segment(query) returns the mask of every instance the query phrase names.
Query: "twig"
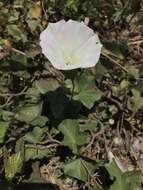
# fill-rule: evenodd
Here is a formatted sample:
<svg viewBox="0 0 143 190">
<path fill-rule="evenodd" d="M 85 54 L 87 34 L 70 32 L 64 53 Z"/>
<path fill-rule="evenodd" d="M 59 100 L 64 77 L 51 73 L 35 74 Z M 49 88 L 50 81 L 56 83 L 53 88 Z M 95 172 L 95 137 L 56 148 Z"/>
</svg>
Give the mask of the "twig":
<svg viewBox="0 0 143 190">
<path fill-rule="evenodd" d="M 10 48 L 11 50 L 15 52 L 23 55 L 25 56 L 27 55 L 23 52 L 19 50 L 14 48 Z"/>
<path fill-rule="evenodd" d="M 0 108 L 4 108 L 4 107 L 9 105 L 13 102 L 9 100 L 13 99 L 11 98 L 13 97 L 9 97 L 4 104 L 0 106 Z"/>
<path fill-rule="evenodd" d="M 75 86 L 75 82 L 73 78 L 72 81 L 72 86 L 71 97 L 71 101 L 74 95 Z"/>
<path fill-rule="evenodd" d="M 94 184 L 95 184 L 101 188 L 101 185 L 96 181 L 95 176 L 99 181 L 101 183 L 99 178 L 98 177 L 97 173 L 96 175 L 91 173 L 88 168 L 84 162 L 84 160 L 80 159 L 81 162 L 83 166 L 86 170 L 88 174 L 91 178 L 92 179 Z M 89 178 L 87 184 L 91 184 L 89 182 Z"/>
<path fill-rule="evenodd" d="M 128 70 L 119 63 L 119 61 L 117 61 L 109 56 L 108 54 L 110 54 L 109 51 L 104 48 L 103 49 L 101 53 L 102 55 L 108 59 L 113 63 L 119 67 L 125 72 L 128 73 Z M 111 55 L 113 56 L 112 53 Z M 119 58 L 118 57 L 118 59 L 119 59 Z"/>
<path fill-rule="evenodd" d="M 139 133 L 139 134 L 143 134 L 143 131 L 140 130 L 134 126 L 131 126 L 133 130 Z"/>
<path fill-rule="evenodd" d="M 101 135 L 105 132 L 105 128 L 102 128 L 100 131 L 94 134 L 92 134 L 92 138 L 90 142 L 81 152 L 81 155 L 83 153 L 91 147 L 94 142 L 95 138 Z M 106 128 L 107 130 L 107 127 Z"/>
<path fill-rule="evenodd" d="M 9 96 L 10 97 L 15 96 L 19 96 L 25 94 L 25 90 L 28 88 L 26 86 L 21 92 L 17 93 L 0 93 L 0 96 L 3 97 Z"/>
<path fill-rule="evenodd" d="M 104 140 L 105 150 L 107 155 L 108 155 L 109 149 L 107 145 L 107 142 L 105 134 L 105 129 L 103 133 L 102 133 Z"/>
<path fill-rule="evenodd" d="M 9 97 L 4 104 L 0 106 L 0 108 L 2 108 L 12 103 L 9 101 L 13 98 L 11 97 L 18 96 L 25 94 L 28 94 L 24 91 L 27 91 L 29 87 L 29 85 L 27 86 L 25 86 L 21 92 L 17 93 L 0 93 L 1 98 L 2 97 L 4 97 L 8 96 Z M 35 76 L 31 79 L 31 83 L 35 80 L 36 76 Z"/>
<path fill-rule="evenodd" d="M 143 39 L 139 39 L 137 40 L 136 40 L 128 42 L 128 45 L 137 45 L 135 44 L 140 45 L 143 41 Z"/>
<path fill-rule="evenodd" d="M 45 146 L 38 144 L 33 145 L 35 144 L 28 144 L 24 146 L 26 147 L 24 148 L 34 148 L 44 150 L 42 149 L 47 149 L 55 147 L 56 147 L 60 144 L 52 144 Z"/>
<path fill-rule="evenodd" d="M 50 136 L 50 139 L 40 142 L 38 142 L 38 144 L 43 145 L 47 144 L 48 143 L 54 143 L 54 142 L 58 144 L 61 144 L 61 142 L 57 140 L 52 138 L 52 140 Z"/>
<path fill-rule="evenodd" d="M 110 100 L 113 104 L 114 103 L 122 112 L 124 109 L 120 103 L 120 102 L 115 99 L 114 98 L 110 96 L 109 96 L 104 97 L 108 99 L 106 100 Z"/>
<path fill-rule="evenodd" d="M 43 0 L 41 2 L 42 9 L 44 13 L 46 21 L 47 19 L 48 21 L 48 17 L 46 11 L 44 7 L 44 3 Z"/>
<path fill-rule="evenodd" d="M 86 165 L 82 159 L 80 159 L 81 162 L 84 167 L 87 171 L 87 172 L 92 179 L 93 177 L 91 173 Z M 88 180 L 89 180 L 89 179 L 88 178 Z"/>
<path fill-rule="evenodd" d="M 56 143 L 61 144 L 61 142 L 53 138 L 50 134 L 50 133 L 47 132 L 48 136 L 51 141 Z"/>
</svg>

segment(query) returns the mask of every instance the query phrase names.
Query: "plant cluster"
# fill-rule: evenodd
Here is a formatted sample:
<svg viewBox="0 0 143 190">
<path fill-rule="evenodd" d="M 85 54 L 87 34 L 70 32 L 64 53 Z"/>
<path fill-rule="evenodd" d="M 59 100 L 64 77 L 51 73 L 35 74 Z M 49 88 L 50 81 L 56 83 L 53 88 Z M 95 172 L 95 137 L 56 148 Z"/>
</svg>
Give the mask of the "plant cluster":
<svg viewBox="0 0 143 190">
<path fill-rule="evenodd" d="M 142 78 L 143 74 L 142 58 L 143 52 L 142 20 L 141 1 L 126 0 L 88 0 L 9 0 L 0 0 L 0 7 L 0 118 L 0 181 L 7 181 L 17 183 L 41 183 L 45 182 L 53 184 L 48 189 L 62 189 L 77 190 L 81 189 L 94 190 L 135 190 L 141 186 L 141 175 L 143 171 L 142 164 L 143 152 L 142 148 L 143 144 L 143 118 L 143 82 Z M 40 34 L 47 26 L 49 22 L 56 22 L 62 19 L 66 20 L 71 19 L 78 21 L 84 21 L 85 17 L 89 17 L 90 21 L 89 26 L 97 32 L 103 46 L 102 53 L 100 60 L 94 68 L 72 70 L 70 71 L 62 71 L 55 69 L 47 59 L 43 56 L 39 43 L 39 38 Z M 110 158 L 110 152 L 114 155 Z M 41 184 L 40 189 L 44 189 Z"/>
</svg>

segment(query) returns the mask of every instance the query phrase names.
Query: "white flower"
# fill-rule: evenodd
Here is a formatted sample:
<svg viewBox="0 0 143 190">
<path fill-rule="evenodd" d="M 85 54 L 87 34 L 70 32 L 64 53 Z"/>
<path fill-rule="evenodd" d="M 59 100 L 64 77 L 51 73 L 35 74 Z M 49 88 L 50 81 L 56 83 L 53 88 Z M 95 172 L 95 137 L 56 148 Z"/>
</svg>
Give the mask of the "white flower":
<svg viewBox="0 0 143 190">
<path fill-rule="evenodd" d="M 86 68 L 95 66 L 95 65 L 98 61 L 100 56 L 102 44 L 101 44 L 97 34 L 93 33 L 95 32 L 83 23 L 85 22 L 79 22 L 71 20 L 67 22 L 63 20 L 60 21 L 55 23 L 49 23 L 48 27 L 40 34 L 40 45 L 42 49 L 43 54 L 47 57 L 54 67 L 60 70 L 69 70 L 79 68 Z"/>
</svg>

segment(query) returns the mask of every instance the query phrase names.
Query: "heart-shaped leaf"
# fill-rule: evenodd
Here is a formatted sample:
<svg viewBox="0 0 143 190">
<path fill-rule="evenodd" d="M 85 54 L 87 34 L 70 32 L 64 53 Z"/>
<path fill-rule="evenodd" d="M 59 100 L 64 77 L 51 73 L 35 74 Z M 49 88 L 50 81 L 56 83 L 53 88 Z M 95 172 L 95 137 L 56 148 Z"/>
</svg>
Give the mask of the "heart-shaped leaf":
<svg viewBox="0 0 143 190">
<path fill-rule="evenodd" d="M 73 97 L 74 100 L 77 100 L 82 102 L 84 106 L 90 109 L 92 108 L 95 102 L 96 101 L 100 100 L 101 96 L 102 98 L 103 93 L 102 91 L 98 89 L 95 85 L 95 80 L 93 76 L 89 75 L 82 74 L 84 75 L 78 76 L 75 80 L 75 90 L 76 94 Z"/>
<path fill-rule="evenodd" d="M 59 128 L 60 131 L 64 134 L 64 138 L 62 142 L 62 144 L 69 147 L 74 153 L 78 153 L 78 146 L 82 145 L 86 143 L 87 134 L 85 133 L 79 133 L 79 129 L 78 122 L 75 120 L 65 119 L 67 120 L 65 120 L 60 124 L 58 128 Z"/>
<path fill-rule="evenodd" d="M 41 141 L 44 137 L 45 135 L 43 129 L 42 129 L 39 127 L 34 127 L 32 131 L 29 132 L 24 136 L 24 140 L 30 143 L 37 143 Z"/>
<path fill-rule="evenodd" d="M 29 123 L 33 121 L 35 119 L 36 119 L 37 116 L 40 115 L 42 108 L 42 103 L 37 103 L 39 104 L 27 104 L 20 108 L 18 112 L 16 113 L 15 118 L 18 120 L 23 121 L 27 123 Z"/>
<path fill-rule="evenodd" d="M 88 180 L 88 176 L 90 172 L 90 175 L 92 175 L 94 171 L 95 167 L 93 164 L 89 163 L 84 160 L 80 159 L 76 159 L 76 160 L 69 162 L 65 164 L 64 165 L 64 173 L 67 175 L 75 178 L 85 182 Z"/>
</svg>

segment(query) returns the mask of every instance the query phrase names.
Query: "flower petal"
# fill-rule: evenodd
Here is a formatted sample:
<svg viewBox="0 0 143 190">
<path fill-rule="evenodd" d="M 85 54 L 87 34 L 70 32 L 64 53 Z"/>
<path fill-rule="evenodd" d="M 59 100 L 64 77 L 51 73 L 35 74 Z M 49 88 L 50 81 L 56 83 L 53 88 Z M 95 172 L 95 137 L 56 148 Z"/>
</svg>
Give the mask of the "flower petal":
<svg viewBox="0 0 143 190">
<path fill-rule="evenodd" d="M 61 58 L 60 54 L 58 50 L 58 47 L 56 50 L 52 48 L 48 44 L 40 42 L 40 44 L 42 48 L 42 53 L 45 55 L 55 68 L 59 69 L 59 66 L 64 64 L 62 59 Z"/>
<path fill-rule="evenodd" d="M 66 23 L 65 22 L 64 20 L 58 22 L 53 24 L 54 23 L 49 23 L 48 27 L 40 34 L 40 45 L 42 49 L 42 53 L 46 56 L 53 65 L 55 68 L 60 69 L 60 67 L 63 67 L 64 63 L 63 57 L 62 55 L 62 51 L 60 47 L 60 45 L 56 39 L 56 32 L 59 31 L 60 31 L 61 27 L 62 26 Z"/>
<path fill-rule="evenodd" d="M 66 21 L 62 20 L 56 23 L 49 23 L 48 27 L 40 34 L 40 42 L 41 48 L 43 44 L 48 44 L 53 50 L 57 50 L 57 48 L 62 51 L 59 41 L 57 39 L 57 35 L 58 31 L 60 33 L 61 28 L 64 27 L 65 23 L 65 22 Z"/>
<path fill-rule="evenodd" d="M 97 34 L 96 34 L 93 36 L 78 49 L 74 55 L 74 60 L 78 60 L 76 61 L 79 62 L 81 68 L 86 68 L 95 66 L 95 65 L 98 61 L 100 56 L 102 45 L 100 42 L 100 41 Z"/>
<path fill-rule="evenodd" d="M 60 20 L 62 21 L 59 21 L 55 23 L 49 23 L 47 27 L 40 35 L 40 40 L 43 41 L 41 40 L 47 41 L 49 37 L 49 32 L 53 35 L 57 34 L 56 35 L 57 35 L 58 31 L 59 33 L 62 28 L 62 26 L 63 28 L 66 23 L 65 20 Z M 55 37 L 57 36 L 53 36 Z"/>
<path fill-rule="evenodd" d="M 83 22 L 79 22 L 71 20 L 67 21 L 69 22 L 66 22 L 65 26 L 61 28 L 60 32 L 58 33 L 57 34 L 57 38 L 58 38 L 63 50 L 66 50 L 68 54 L 74 51 L 75 51 L 86 41 L 94 34 L 93 30 L 86 26 Z"/>
</svg>

